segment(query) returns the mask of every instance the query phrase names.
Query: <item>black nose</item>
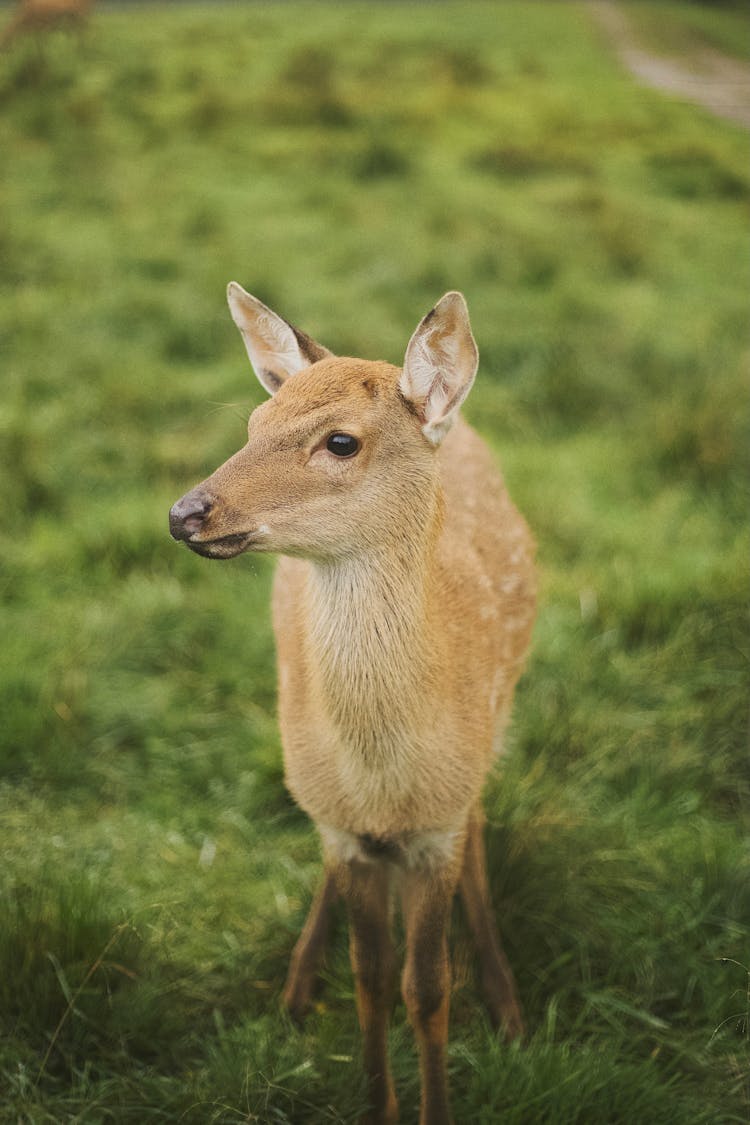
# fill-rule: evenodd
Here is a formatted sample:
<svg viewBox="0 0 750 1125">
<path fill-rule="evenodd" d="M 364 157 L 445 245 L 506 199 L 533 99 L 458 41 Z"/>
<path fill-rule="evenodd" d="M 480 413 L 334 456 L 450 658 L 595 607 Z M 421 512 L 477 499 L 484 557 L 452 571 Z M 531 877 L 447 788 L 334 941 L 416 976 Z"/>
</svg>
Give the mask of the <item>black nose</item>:
<svg viewBox="0 0 750 1125">
<path fill-rule="evenodd" d="M 178 500 L 170 510 L 169 519 L 170 534 L 177 540 L 187 540 L 200 529 L 213 506 L 213 498 L 199 489 L 194 489 Z"/>
</svg>

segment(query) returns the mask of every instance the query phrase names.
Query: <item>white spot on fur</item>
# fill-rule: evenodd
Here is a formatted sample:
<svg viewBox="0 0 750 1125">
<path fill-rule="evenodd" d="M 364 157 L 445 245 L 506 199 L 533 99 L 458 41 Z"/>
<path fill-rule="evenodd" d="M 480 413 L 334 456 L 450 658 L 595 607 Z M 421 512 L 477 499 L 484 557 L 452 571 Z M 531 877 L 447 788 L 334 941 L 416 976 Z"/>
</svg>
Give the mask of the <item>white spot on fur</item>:
<svg viewBox="0 0 750 1125">
<path fill-rule="evenodd" d="M 489 698 L 491 715 L 496 711 L 500 690 L 502 686 L 504 678 L 504 672 L 502 668 L 497 668 L 494 675 Z"/>
<path fill-rule="evenodd" d="M 501 581 L 500 588 L 503 594 L 514 594 L 518 592 L 521 586 L 521 577 L 517 574 L 512 574 Z"/>
</svg>

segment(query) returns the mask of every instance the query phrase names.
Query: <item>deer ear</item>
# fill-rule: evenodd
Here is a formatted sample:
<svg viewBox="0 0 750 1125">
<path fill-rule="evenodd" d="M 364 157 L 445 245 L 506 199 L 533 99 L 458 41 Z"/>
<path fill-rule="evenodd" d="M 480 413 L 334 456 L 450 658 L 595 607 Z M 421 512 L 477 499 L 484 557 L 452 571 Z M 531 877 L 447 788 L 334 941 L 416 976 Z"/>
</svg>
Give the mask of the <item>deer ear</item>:
<svg viewBox="0 0 750 1125">
<path fill-rule="evenodd" d="M 449 429 L 461 404 L 471 388 L 478 366 L 478 352 L 471 330 L 467 307 L 463 296 L 457 292 L 448 292 L 420 322 L 408 345 L 399 386 L 402 394 L 416 409 L 422 420 L 422 432 L 435 445 L 439 444 Z"/>
<path fill-rule="evenodd" d="M 227 291 L 227 297 L 232 317 L 240 331 L 251 363 L 260 382 L 271 395 L 275 394 L 288 378 L 321 359 L 332 354 L 305 334 L 292 326 L 235 282 L 230 282 Z"/>
</svg>

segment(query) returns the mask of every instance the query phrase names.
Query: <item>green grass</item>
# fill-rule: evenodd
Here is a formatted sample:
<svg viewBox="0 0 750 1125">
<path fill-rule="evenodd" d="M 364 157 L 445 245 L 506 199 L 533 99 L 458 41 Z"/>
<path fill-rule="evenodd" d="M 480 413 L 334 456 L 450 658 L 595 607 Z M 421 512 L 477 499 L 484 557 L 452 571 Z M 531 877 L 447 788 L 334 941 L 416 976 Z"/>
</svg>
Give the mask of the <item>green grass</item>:
<svg viewBox="0 0 750 1125">
<path fill-rule="evenodd" d="M 607 53 L 583 5 L 502 3 L 98 8 L 84 43 L 57 33 L 40 46 L 22 41 L 0 59 L 0 438 L 4 461 L 0 678 L 0 1120 L 15 1122 L 353 1122 L 365 1099 L 343 919 L 339 923 L 318 1009 L 301 1033 L 278 1010 L 286 963 L 320 871 L 314 831 L 283 791 L 268 605 L 271 566 L 258 558 L 213 565 L 176 548 L 165 527 L 169 505 L 242 443 L 246 414 L 261 397 L 223 300 L 232 277 L 339 353 L 399 360 L 415 323 L 448 287 L 466 292 L 483 361 L 466 413 L 501 456 L 510 488 L 538 537 L 543 598 L 532 658 L 520 687 L 509 754 L 486 790 L 492 892 L 531 1028 L 525 1050 L 500 1047 L 485 1023 L 462 919 L 456 914 L 450 1067 L 456 1122 L 713 1124 L 748 1121 L 750 913 L 748 718 L 748 172 L 743 132 L 690 107 L 633 86 Z M 398 1002 L 391 1043 L 404 1121 L 415 1120 L 418 1095 L 414 1046 Z"/>
</svg>

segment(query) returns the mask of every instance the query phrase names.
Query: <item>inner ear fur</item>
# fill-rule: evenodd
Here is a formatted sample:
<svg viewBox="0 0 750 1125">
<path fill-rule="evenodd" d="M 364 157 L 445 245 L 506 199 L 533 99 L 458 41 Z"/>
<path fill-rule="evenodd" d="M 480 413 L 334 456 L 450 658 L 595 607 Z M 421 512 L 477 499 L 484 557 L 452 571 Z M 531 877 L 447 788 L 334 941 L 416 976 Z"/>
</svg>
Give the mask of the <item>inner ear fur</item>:
<svg viewBox="0 0 750 1125">
<path fill-rule="evenodd" d="M 412 336 L 406 351 L 403 370 L 399 386 L 403 395 L 414 407 L 422 422 L 423 433 L 433 444 L 439 444 L 449 429 L 461 404 L 471 389 L 478 365 L 478 350 L 472 333 L 465 299 L 461 293 L 453 291 L 446 294 L 422 320 Z"/>
<path fill-rule="evenodd" d="M 231 315 L 241 334 L 251 363 L 257 377 L 269 394 L 274 395 L 288 378 L 321 359 L 333 354 L 306 334 L 289 323 L 270 309 L 257 298 L 247 292 L 236 282 L 230 282 L 226 293 Z"/>
</svg>

